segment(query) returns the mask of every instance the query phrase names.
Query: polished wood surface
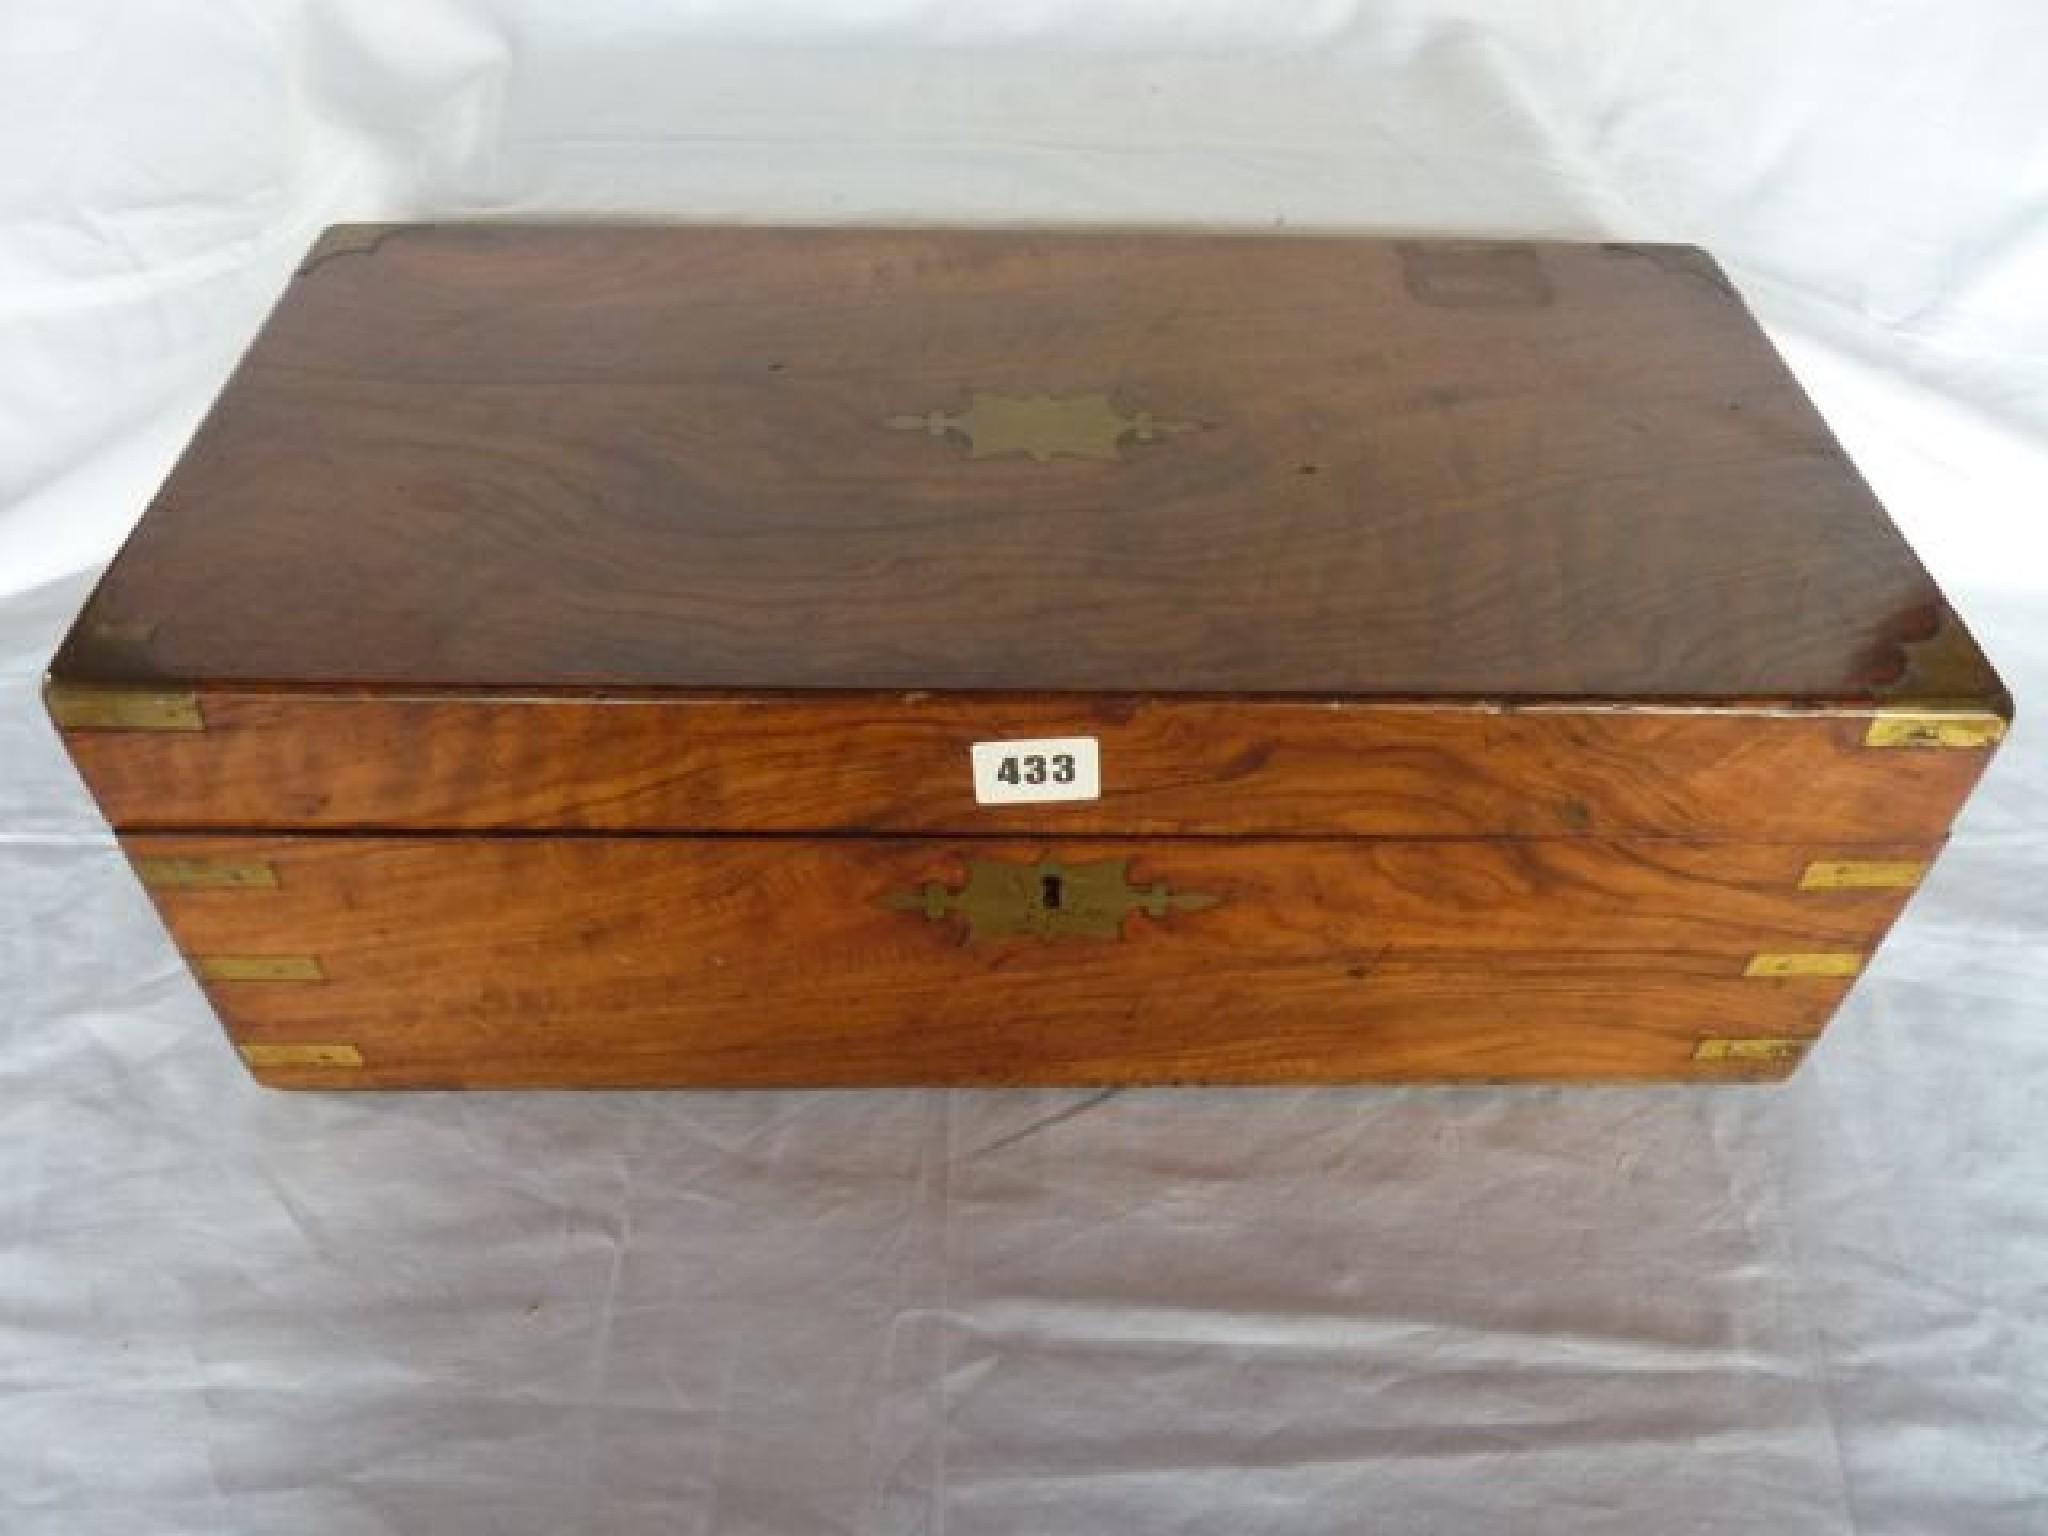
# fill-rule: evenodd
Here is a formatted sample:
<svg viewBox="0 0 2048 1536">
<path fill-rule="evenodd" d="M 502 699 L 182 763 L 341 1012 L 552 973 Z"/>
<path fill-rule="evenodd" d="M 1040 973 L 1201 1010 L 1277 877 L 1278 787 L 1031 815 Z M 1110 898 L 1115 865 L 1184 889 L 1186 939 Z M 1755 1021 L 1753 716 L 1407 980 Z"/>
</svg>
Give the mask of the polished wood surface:
<svg viewBox="0 0 2048 1536">
<path fill-rule="evenodd" d="M 1508 710 L 1455 706 L 1334 706 L 1282 700 L 1003 698 L 895 694 L 687 700 L 453 697 L 217 688 L 196 695 L 201 731 L 72 730 L 66 742 L 109 819 L 124 829 L 487 830 L 1297 835 L 1512 837 L 1664 836 L 1853 843 L 1941 839 L 1991 754 L 1987 749 L 1870 748 L 1870 712 L 1794 714 L 1733 710 Z M 1093 734 L 1102 743 L 1103 795 L 1099 801 L 1027 806 L 977 806 L 968 763 L 974 740 Z"/>
<path fill-rule="evenodd" d="M 992 841 L 637 837 L 269 838 L 129 835 L 123 844 L 137 860 L 262 862 L 273 879 L 156 892 L 167 925 L 203 973 L 264 976 L 264 956 L 289 979 L 209 981 L 210 994 L 264 1081 L 300 1087 L 806 1085 L 1722 1078 L 1783 1073 L 1792 1060 L 1697 1060 L 1703 1039 L 1810 1039 L 1844 992 L 1843 978 L 1745 976 L 1757 952 L 1867 955 L 1908 897 L 1903 889 L 1802 890 L 1803 871 L 1838 850 L 1657 841 Z M 958 887 L 969 858 L 1031 862 L 1050 853 L 1072 863 L 1125 857 L 1131 880 L 1214 897 L 1213 907 L 1125 919 L 1121 940 L 964 940 L 961 922 L 891 905 L 929 881 Z M 1910 844 L 1858 855 L 1921 862 L 1932 848 Z M 290 1065 L 293 1049 L 336 1052 L 343 1065 Z"/>
<path fill-rule="evenodd" d="M 1099 233 L 488 227 L 343 227 L 317 246 L 53 662 L 49 697 L 68 746 L 259 1077 L 284 1086 L 726 1085 L 1720 1079 L 1788 1071 L 1907 896 L 1891 884 L 1802 885 L 1812 863 L 1918 868 L 1939 847 L 2011 712 L 2002 686 L 1710 260 L 1687 248 Z M 1218 903 L 1126 919 L 1120 940 L 960 942 L 959 924 L 888 902 L 985 859 L 1112 859 Z M 1101 742 L 1102 797 L 1033 807 L 976 804 L 968 758 L 973 743 L 1082 734 Z"/>
<path fill-rule="evenodd" d="M 1925 695 L 1916 656 L 1939 650 L 1941 697 L 1996 705 L 1997 682 L 1711 260 L 1687 248 L 1095 233 L 468 226 L 338 229 L 310 257 L 86 612 L 54 670 L 67 680 L 699 689 L 916 689 L 1444 698 L 1866 702 Z M 963 416 L 982 395 L 1103 402 L 1131 427 L 1106 457 L 974 457 L 988 442 L 919 421 Z"/>
</svg>

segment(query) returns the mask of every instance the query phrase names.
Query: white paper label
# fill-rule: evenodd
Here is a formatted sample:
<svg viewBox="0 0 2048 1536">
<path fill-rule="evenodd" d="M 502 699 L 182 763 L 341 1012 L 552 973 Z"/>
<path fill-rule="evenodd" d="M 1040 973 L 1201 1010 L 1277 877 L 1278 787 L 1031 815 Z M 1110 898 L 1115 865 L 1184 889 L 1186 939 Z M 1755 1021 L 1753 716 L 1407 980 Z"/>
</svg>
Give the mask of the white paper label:
<svg viewBox="0 0 2048 1536">
<path fill-rule="evenodd" d="M 1095 737 L 1077 737 L 973 743 L 971 750 L 976 801 L 983 805 L 1096 800 L 1100 795 L 1099 747 Z"/>
</svg>

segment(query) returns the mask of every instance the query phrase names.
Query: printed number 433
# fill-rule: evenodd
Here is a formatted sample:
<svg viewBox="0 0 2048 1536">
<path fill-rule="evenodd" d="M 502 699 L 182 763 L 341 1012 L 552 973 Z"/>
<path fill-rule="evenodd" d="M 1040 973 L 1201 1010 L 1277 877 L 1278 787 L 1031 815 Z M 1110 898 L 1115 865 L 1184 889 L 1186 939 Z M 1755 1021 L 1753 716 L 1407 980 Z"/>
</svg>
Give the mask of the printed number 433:
<svg viewBox="0 0 2048 1536">
<path fill-rule="evenodd" d="M 1071 753 L 1008 755 L 1001 759 L 995 775 L 997 781 L 1011 785 L 1071 784 L 1076 780 L 1077 768 L 1075 756 Z"/>
</svg>

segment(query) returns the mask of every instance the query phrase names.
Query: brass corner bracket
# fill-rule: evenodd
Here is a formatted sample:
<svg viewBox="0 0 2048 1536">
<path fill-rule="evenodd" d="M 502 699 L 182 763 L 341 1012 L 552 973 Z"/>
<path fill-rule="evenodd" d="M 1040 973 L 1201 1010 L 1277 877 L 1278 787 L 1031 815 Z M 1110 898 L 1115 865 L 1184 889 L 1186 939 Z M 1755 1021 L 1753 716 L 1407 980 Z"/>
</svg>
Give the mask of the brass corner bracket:
<svg viewBox="0 0 2048 1536">
<path fill-rule="evenodd" d="M 151 890 L 229 890 L 278 889 L 279 882 L 275 866 L 265 858 L 223 859 L 176 856 L 137 855 L 130 861 L 142 884 Z"/>
<path fill-rule="evenodd" d="M 317 956 L 302 954 L 228 954 L 210 953 L 189 956 L 192 967 L 202 981 L 228 983 L 251 982 L 323 982 L 328 978 Z"/>
<path fill-rule="evenodd" d="M 1821 860 L 1811 862 L 1804 868 L 1797 886 L 1802 891 L 1838 890 L 1912 889 L 1920 883 L 1930 866 L 1926 860 Z"/>
<path fill-rule="evenodd" d="M 1749 958 L 1742 973 L 1745 978 L 1829 978 L 1844 979 L 1856 977 L 1862 970 L 1867 956 L 1857 952 L 1798 952 L 1794 953 L 1758 953 Z"/>
<path fill-rule="evenodd" d="M 360 1068 L 365 1064 L 363 1054 L 356 1045 L 344 1043 L 244 1043 L 237 1048 L 249 1067 L 256 1069 L 281 1068 Z"/>
<path fill-rule="evenodd" d="M 1798 1063 L 1814 1043 L 1811 1039 L 1797 1037 L 1703 1037 L 1696 1044 L 1692 1058 L 1695 1062 L 1758 1067 Z"/>
<path fill-rule="evenodd" d="M 107 730 L 196 732 L 205 729 L 197 695 L 190 691 L 167 691 L 115 686 L 64 683 L 52 680 L 45 685 L 44 696 L 49 716 L 60 730 Z"/>
<path fill-rule="evenodd" d="M 1996 745 L 2006 735 L 2006 720 L 1989 712 L 1944 712 L 1900 709 L 1880 711 L 1871 717 L 1863 743 L 1869 748 L 1922 748 L 1983 749 Z"/>
</svg>

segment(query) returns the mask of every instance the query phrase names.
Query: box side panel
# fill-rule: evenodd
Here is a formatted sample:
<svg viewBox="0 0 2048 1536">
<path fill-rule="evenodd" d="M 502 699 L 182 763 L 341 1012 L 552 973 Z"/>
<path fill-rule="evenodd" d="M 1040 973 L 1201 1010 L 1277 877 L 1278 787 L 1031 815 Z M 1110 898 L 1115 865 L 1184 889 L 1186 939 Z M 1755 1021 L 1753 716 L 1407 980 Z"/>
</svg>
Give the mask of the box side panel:
<svg viewBox="0 0 2048 1536">
<path fill-rule="evenodd" d="M 210 690 L 159 695 L 68 691 L 60 702 L 69 748 L 112 823 L 121 830 L 457 830 L 1094 835 L 1577 837 L 1664 836 L 1795 842 L 1927 841 L 1943 837 L 2004 727 L 1998 716 L 1968 709 L 1928 716 L 1852 711 L 1336 704 L 1315 701 L 895 694 L 672 697 L 380 696 L 312 691 Z M 976 742 L 1074 737 L 1099 741 L 1101 792 L 1096 800 L 998 805 L 977 803 L 970 753 Z"/>
<path fill-rule="evenodd" d="M 1846 849 L 1641 842 L 801 839 L 216 837 L 130 835 L 123 842 L 250 1065 L 264 1082 L 298 1087 L 801 1086 L 1693 1079 L 1783 1075 L 1822 1027 L 1932 856 L 1930 845 Z"/>
</svg>

